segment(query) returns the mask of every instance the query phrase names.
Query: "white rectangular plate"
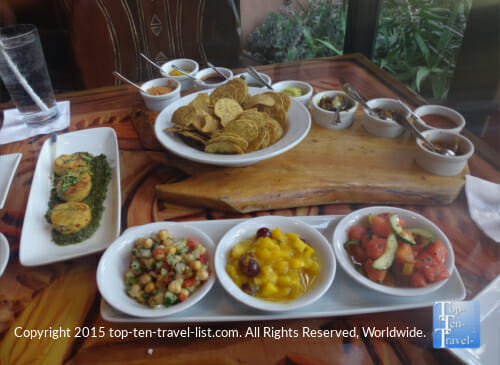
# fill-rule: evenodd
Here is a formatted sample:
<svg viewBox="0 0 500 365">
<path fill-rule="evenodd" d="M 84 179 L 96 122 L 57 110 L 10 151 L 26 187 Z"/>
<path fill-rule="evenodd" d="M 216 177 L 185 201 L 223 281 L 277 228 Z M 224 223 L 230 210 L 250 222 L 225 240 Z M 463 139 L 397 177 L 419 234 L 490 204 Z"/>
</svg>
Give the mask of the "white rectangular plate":
<svg viewBox="0 0 500 365">
<path fill-rule="evenodd" d="M 206 296 L 201 301 L 191 308 L 168 317 L 147 319 L 131 317 L 118 311 L 102 300 L 101 305 L 101 314 L 104 319 L 111 322 L 148 322 L 171 323 L 201 322 L 245 321 L 324 317 L 400 310 L 432 306 L 433 302 L 439 300 L 461 300 L 466 296 L 465 288 L 455 268 L 450 278 L 444 286 L 435 292 L 417 297 L 399 297 L 386 295 L 367 289 L 350 278 L 342 269 L 338 268 L 332 285 L 325 295 L 314 303 L 298 310 L 277 313 L 257 311 L 238 302 L 225 292 L 221 285 L 217 282 Z M 217 243 L 228 229 L 243 220 L 241 219 L 232 219 L 228 220 L 194 221 L 189 224 L 205 232 Z M 304 216 L 295 218 L 303 221 L 318 229 L 331 243 L 335 227 L 342 216 Z"/>
<path fill-rule="evenodd" d="M 88 152 L 94 155 L 105 154 L 112 170 L 112 176 L 104 204 L 105 208 L 98 230 L 88 239 L 82 242 L 65 246 L 59 246 L 52 241 L 51 226 L 44 217 L 47 211 L 51 188 L 52 156 L 50 138 L 46 140 L 42 147 L 36 167 L 28 202 L 21 236 L 20 249 L 20 263 L 25 266 L 36 266 L 65 260 L 101 251 L 111 244 L 118 236 L 120 232 L 120 215 L 121 207 L 119 154 L 116 134 L 113 129 L 105 127 L 83 130 L 60 135 L 57 140 L 57 156 L 77 152 Z"/>
<path fill-rule="evenodd" d="M 11 184 L 19 163 L 21 159 L 22 155 L 21 153 L 14 153 L 16 154 L 0 155 L 0 209 L 3 208 L 9 191 Z"/>
<path fill-rule="evenodd" d="M 481 365 L 498 365 L 500 357 L 500 350 L 499 346 L 500 342 L 500 275 L 472 299 L 480 302 L 480 340 L 481 344 L 479 348 L 464 348 L 450 349 L 455 355 L 468 364 Z"/>
</svg>

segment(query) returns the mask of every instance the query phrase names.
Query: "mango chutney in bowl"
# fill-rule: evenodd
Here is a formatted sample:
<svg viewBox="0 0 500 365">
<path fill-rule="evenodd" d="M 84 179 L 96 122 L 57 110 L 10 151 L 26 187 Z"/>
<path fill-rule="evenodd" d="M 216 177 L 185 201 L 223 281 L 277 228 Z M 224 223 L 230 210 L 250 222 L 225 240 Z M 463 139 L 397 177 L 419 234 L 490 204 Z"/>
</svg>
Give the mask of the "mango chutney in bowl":
<svg viewBox="0 0 500 365">
<path fill-rule="evenodd" d="M 256 309 L 267 311 L 285 311 L 297 309 L 312 303 L 321 297 L 328 289 L 333 281 L 336 265 L 332 248 L 326 239 L 319 231 L 307 224 L 292 217 L 270 216 L 263 216 L 243 221 L 230 229 L 222 238 L 217 246 L 215 257 L 215 270 L 220 282 L 228 294 L 244 304 Z"/>
<path fill-rule="evenodd" d="M 228 264 L 226 266 L 226 271 L 234 282 L 247 294 L 266 300 L 274 301 L 293 300 L 304 294 L 314 285 L 320 269 L 320 264 L 314 249 L 309 246 L 295 233 L 284 233 L 277 227 L 273 230 L 263 227 L 258 230 L 253 238 L 236 244 L 230 251 Z"/>
</svg>

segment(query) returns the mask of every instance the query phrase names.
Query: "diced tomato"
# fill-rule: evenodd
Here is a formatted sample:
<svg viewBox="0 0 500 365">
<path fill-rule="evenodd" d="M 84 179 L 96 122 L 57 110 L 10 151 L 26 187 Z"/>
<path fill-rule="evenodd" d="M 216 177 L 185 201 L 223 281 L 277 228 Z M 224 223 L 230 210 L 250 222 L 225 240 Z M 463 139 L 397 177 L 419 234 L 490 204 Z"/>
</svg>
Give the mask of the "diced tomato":
<svg viewBox="0 0 500 365">
<path fill-rule="evenodd" d="M 425 277 L 429 283 L 432 283 L 446 279 L 450 276 L 450 275 L 447 269 L 444 265 L 440 264 L 436 265 L 427 267 L 423 269 L 423 273 Z"/>
<path fill-rule="evenodd" d="M 396 254 L 395 261 L 401 263 L 413 263 L 415 262 L 415 258 L 413 253 L 412 246 L 406 243 L 401 243 L 400 241 Z"/>
<path fill-rule="evenodd" d="M 422 244 L 416 244 L 411 246 L 413 253 L 414 257 L 418 257 L 420 253 L 424 251 L 424 248 Z"/>
<path fill-rule="evenodd" d="M 428 246 L 425 250 L 428 254 L 430 254 L 438 263 L 443 264 L 444 264 L 448 255 L 448 250 L 445 246 L 443 242 L 439 240 L 436 240 Z"/>
<path fill-rule="evenodd" d="M 202 264 L 205 264 L 206 262 L 206 254 L 202 254 L 199 259 Z"/>
<path fill-rule="evenodd" d="M 383 214 L 379 215 L 373 216 L 372 223 L 372 227 L 373 233 L 379 236 L 386 237 L 392 232 L 392 230 L 389 223 L 389 216 L 386 214 Z"/>
<path fill-rule="evenodd" d="M 193 286 L 194 285 L 194 281 L 191 279 L 185 279 L 183 283 L 183 286 L 188 288 Z"/>
<path fill-rule="evenodd" d="M 431 255 L 425 251 L 424 250 L 417 258 L 415 264 L 415 269 L 418 270 L 422 270 L 427 267 L 430 267 L 435 266 L 438 264 L 436 260 Z"/>
<path fill-rule="evenodd" d="M 405 220 L 401 217 L 399 217 L 399 223 L 402 228 L 404 228 L 405 224 Z"/>
<path fill-rule="evenodd" d="M 363 240 L 363 238 L 368 231 L 368 230 L 365 226 L 361 225 L 354 225 L 349 228 L 349 235 L 348 233 L 349 239 L 353 239 L 361 241 Z"/>
<path fill-rule="evenodd" d="M 379 237 L 377 236 L 373 236 L 371 240 L 367 242 L 366 247 L 366 254 L 369 258 L 373 259 L 377 259 L 378 258 L 384 253 L 386 246 L 386 238 Z"/>
<path fill-rule="evenodd" d="M 152 252 L 153 256 L 164 254 L 165 252 L 163 248 L 158 247 L 154 249 L 153 250 Z"/>
<path fill-rule="evenodd" d="M 414 271 L 411 276 L 410 281 L 411 286 L 414 287 L 426 287 L 427 285 L 426 279 L 422 273 L 423 272 L 418 271 Z"/>
<path fill-rule="evenodd" d="M 166 284 L 168 284 L 175 279 L 175 273 L 173 271 L 169 271 L 163 278 L 163 282 Z"/>
<path fill-rule="evenodd" d="M 182 302 L 188 297 L 184 294 L 182 293 L 180 294 L 179 295 L 179 300 Z"/>
<path fill-rule="evenodd" d="M 199 245 L 199 240 L 193 237 L 189 237 L 191 238 L 187 238 L 187 246 L 192 249 L 194 249 L 194 248 L 198 243 Z"/>
<path fill-rule="evenodd" d="M 362 247 L 366 250 L 367 245 L 369 241 L 371 241 L 374 236 L 373 233 L 372 233 L 368 231 L 362 238 Z"/>
<path fill-rule="evenodd" d="M 364 267 L 367 277 L 371 280 L 378 283 L 383 283 L 384 280 L 387 273 L 387 271 L 385 270 L 379 270 L 372 268 L 372 267 L 374 260 L 370 259 L 367 259 L 364 264 Z"/>
<path fill-rule="evenodd" d="M 348 248 L 348 252 L 353 258 L 356 262 L 360 263 L 364 262 L 367 258 L 366 252 L 362 246 L 363 245 L 357 244 L 350 244 Z"/>
</svg>

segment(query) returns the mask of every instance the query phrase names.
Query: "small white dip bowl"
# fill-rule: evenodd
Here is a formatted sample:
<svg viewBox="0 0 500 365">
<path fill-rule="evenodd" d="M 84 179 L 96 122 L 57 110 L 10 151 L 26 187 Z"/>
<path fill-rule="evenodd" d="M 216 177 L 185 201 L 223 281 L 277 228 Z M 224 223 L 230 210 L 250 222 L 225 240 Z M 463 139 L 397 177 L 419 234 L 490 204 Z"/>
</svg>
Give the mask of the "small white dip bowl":
<svg viewBox="0 0 500 365">
<path fill-rule="evenodd" d="M 325 128 L 334 129 L 342 129 L 350 127 L 352 125 L 354 114 L 358 107 L 358 103 L 353 100 L 343 92 L 331 90 L 332 91 L 324 91 L 317 94 L 312 98 L 312 118 L 315 123 Z M 340 118 L 340 122 L 336 124 L 336 112 L 327 110 L 320 107 L 319 104 L 320 100 L 324 97 L 334 97 L 337 95 L 344 95 L 344 96 L 352 106 L 347 110 L 339 112 Z"/>
<path fill-rule="evenodd" d="M 364 113 L 363 122 L 362 121 L 364 127 L 369 133 L 379 137 L 392 138 L 398 137 L 404 132 L 404 128 L 396 122 L 392 120 L 385 120 L 377 116 L 374 116 L 367 111 L 366 108 L 363 108 Z M 390 111 L 391 112 L 396 112 L 408 118 L 409 113 L 397 100 L 388 98 L 376 98 L 378 99 L 373 99 L 367 102 L 368 106 L 374 109 L 378 108 Z"/>
<path fill-rule="evenodd" d="M 414 111 L 415 115 L 419 116 L 420 118 L 425 115 L 432 114 L 444 117 L 448 119 L 453 122 L 455 126 L 451 128 L 441 128 L 433 126 L 426 124 L 424 120 L 415 119 L 415 126 L 421 131 L 432 129 L 441 130 L 456 133 L 460 133 L 464 128 L 466 123 L 464 118 L 461 114 L 454 110 L 450 108 L 439 105 L 424 105 L 419 107 Z"/>
<path fill-rule="evenodd" d="M 442 154 L 434 152 L 427 148 L 422 140 L 418 139 L 416 141 L 418 148 L 416 159 L 417 164 L 425 170 L 433 174 L 441 176 L 455 176 L 462 172 L 468 160 L 472 155 L 474 151 L 474 147 L 471 141 L 459 134 L 441 130 L 428 130 L 421 133 L 432 143 L 439 141 L 447 145 L 452 146 L 456 145 L 457 156 L 446 156 Z"/>
<path fill-rule="evenodd" d="M 196 86 L 198 90 L 212 89 L 222 85 L 233 78 L 233 74 L 231 70 L 227 68 L 221 67 L 217 67 L 217 70 L 226 76 L 226 80 L 220 82 L 214 83 L 208 83 L 203 81 L 204 78 L 210 75 L 218 75 L 212 68 L 206 68 L 199 71 L 195 76 L 198 81 L 196 81 Z"/>
<path fill-rule="evenodd" d="M 192 89 L 194 86 L 194 81 L 187 76 L 183 75 L 177 76 L 170 75 L 169 73 L 174 70 L 172 66 L 176 65 L 175 66 L 183 70 L 190 70 L 189 74 L 194 77 L 194 75 L 198 72 L 199 68 L 199 64 L 194 60 L 185 58 L 176 59 L 169 61 L 161 66 L 161 74 L 167 78 L 179 81 L 181 85 L 181 91 L 186 91 Z"/>
<path fill-rule="evenodd" d="M 281 81 L 276 83 L 272 85 L 273 89 L 278 92 L 281 92 L 286 89 L 291 88 L 297 88 L 301 90 L 302 96 L 290 97 L 302 103 L 307 107 L 309 107 L 309 103 L 313 92 L 313 89 L 311 85 L 307 83 L 302 81 L 292 80 L 288 80 L 286 81 Z"/>
<path fill-rule="evenodd" d="M 181 85 L 179 81 L 171 79 L 165 78 L 159 78 L 148 81 L 141 85 L 141 95 L 144 101 L 147 108 L 151 110 L 157 111 L 161 111 L 174 101 L 180 98 Z M 175 89 L 166 94 L 158 95 L 152 95 L 147 92 L 148 89 L 155 87 L 159 87 L 162 86 L 166 86 Z"/>
</svg>

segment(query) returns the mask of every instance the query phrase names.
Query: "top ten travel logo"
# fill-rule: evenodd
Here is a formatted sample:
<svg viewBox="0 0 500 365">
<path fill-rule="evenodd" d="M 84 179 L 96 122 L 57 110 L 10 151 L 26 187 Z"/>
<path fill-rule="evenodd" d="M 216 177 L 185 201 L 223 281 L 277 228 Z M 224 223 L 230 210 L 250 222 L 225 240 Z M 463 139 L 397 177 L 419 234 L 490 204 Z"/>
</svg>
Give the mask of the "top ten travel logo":
<svg viewBox="0 0 500 365">
<path fill-rule="evenodd" d="M 478 301 L 457 302 L 445 301 L 434 302 L 433 309 L 433 348 L 476 348 L 480 347 L 480 307 Z"/>
</svg>

